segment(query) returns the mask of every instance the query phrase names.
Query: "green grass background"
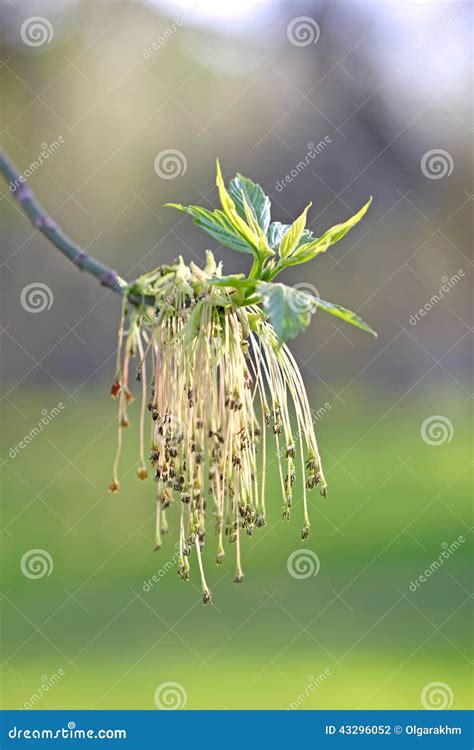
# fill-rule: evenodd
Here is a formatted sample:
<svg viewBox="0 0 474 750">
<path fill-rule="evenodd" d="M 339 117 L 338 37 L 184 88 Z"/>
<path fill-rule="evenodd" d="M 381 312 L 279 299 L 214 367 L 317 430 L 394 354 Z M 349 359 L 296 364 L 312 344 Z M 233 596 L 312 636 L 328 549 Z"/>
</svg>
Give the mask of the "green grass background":
<svg viewBox="0 0 474 750">
<path fill-rule="evenodd" d="M 114 497 L 106 492 L 115 444 L 115 406 L 103 388 L 76 393 L 79 404 L 64 396 L 65 410 L 24 450 L 12 460 L 8 450 L 37 424 L 42 408 L 52 409 L 61 397 L 59 389 L 24 390 L 7 409 L 7 431 L 3 430 L 3 555 L 2 703 L 5 708 L 19 708 L 37 691 L 43 680 L 61 668 L 65 674 L 36 704 L 36 708 L 154 708 L 154 691 L 162 682 L 178 681 L 187 692 L 187 708 L 286 708 L 306 691 L 309 676 L 329 670 L 329 677 L 301 703 L 301 708 L 421 708 L 420 693 L 425 685 L 436 680 L 448 683 L 454 695 L 453 708 L 468 708 L 470 700 L 469 534 L 470 494 L 469 420 L 464 401 L 434 388 L 424 403 L 414 391 L 396 409 L 397 393 L 357 391 L 346 405 L 335 399 L 317 426 L 330 487 L 327 500 L 311 493 L 311 536 L 307 546 L 319 555 L 320 574 L 298 581 L 287 574 L 288 554 L 304 546 L 300 539 L 301 505 L 298 496 L 290 523 L 281 520 L 276 464 L 269 458 L 268 526 L 243 541 L 244 583 L 233 585 L 232 547 L 222 568 L 215 567 L 212 534 L 205 557 L 215 604 L 202 607 L 194 558 L 190 583 L 181 583 L 173 567 L 147 592 L 143 585 L 173 557 L 177 515 L 172 512 L 171 533 L 160 553 L 153 550 L 154 498 L 152 482 L 140 483 L 135 477 L 137 434 L 133 429 L 126 435 L 121 492 Z M 441 446 L 427 446 L 420 437 L 421 421 L 438 410 L 452 421 L 454 438 Z M 19 566 L 23 553 L 33 548 L 48 550 L 55 564 L 51 575 L 34 581 L 23 577 Z M 467 540 L 417 592 L 409 591 L 409 584 L 460 534 Z"/>
</svg>

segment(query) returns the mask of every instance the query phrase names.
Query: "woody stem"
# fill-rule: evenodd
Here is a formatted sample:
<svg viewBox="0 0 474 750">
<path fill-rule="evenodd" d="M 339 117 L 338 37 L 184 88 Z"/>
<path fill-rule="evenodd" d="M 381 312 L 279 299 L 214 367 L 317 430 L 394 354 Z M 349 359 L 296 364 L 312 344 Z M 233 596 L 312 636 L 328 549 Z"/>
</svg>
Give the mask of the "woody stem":
<svg viewBox="0 0 474 750">
<path fill-rule="evenodd" d="M 45 211 L 36 198 L 23 177 L 9 158 L 5 153 L 0 152 L 0 172 L 8 183 L 10 191 L 33 226 L 41 232 L 55 247 L 75 265 L 78 270 L 86 272 L 97 278 L 102 285 L 121 295 L 125 294 L 130 288 L 129 284 L 112 269 L 91 256 L 69 238 Z M 137 304 L 149 301 L 141 297 L 131 296 L 130 301 Z"/>
</svg>

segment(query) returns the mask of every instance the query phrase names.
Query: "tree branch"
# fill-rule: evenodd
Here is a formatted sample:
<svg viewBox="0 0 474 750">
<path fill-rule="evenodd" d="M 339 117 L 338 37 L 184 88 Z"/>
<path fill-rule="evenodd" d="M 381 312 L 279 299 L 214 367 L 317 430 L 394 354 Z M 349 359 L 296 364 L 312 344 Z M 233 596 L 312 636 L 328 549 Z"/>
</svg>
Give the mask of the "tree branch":
<svg viewBox="0 0 474 750">
<path fill-rule="evenodd" d="M 103 286 L 122 295 L 129 289 L 129 284 L 113 270 L 88 254 L 79 246 L 72 241 L 48 215 L 37 200 L 25 180 L 5 153 L 0 152 L 0 172 L 9 184 L 10 191 L 33 226 L 41 232 L 53 245 L 75 265 L 78 270 L 86 272 L 97 278 Z M 133 302 L 142 302 L 143 298 L 130 300 Z"/>
</svg>

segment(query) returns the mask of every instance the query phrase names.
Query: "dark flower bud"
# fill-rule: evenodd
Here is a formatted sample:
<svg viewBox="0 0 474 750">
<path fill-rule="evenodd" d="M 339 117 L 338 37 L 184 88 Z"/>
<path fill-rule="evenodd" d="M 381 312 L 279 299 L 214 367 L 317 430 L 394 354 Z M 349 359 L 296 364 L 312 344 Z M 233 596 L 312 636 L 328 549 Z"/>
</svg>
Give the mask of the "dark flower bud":
<svg viewBox="0 0 474 750">
<path fill-rule="evenodd" d="M 113 384 L 111 388 L 111 397 L 116 398 L 121 389 L 121 387 L 120 383 L 117 379 Z"/>
</svg>

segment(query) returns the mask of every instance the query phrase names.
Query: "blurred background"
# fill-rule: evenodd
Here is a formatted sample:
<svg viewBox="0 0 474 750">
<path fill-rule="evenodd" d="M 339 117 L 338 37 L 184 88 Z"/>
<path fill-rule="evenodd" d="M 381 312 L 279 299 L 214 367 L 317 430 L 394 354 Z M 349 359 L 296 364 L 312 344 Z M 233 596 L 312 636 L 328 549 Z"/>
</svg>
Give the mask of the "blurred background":
<svg viewBox="0 0 474 750">
<path fill-rule="evenodd" d="M 75 241 L 129 280 L 180 255 L 199 262 L 211 246 L 230 272 L 242 271 L 242 258 L 208 239 L 186 218 L 162 206 L 166 201 L 215 205 L 215 158 L 219 157 L 226 178 L 238 171 L 260 182 L 271 196 L 274 218 L 289 223 L 311 199 L 310 227 L 318 234 L 356 212 L 371 194 L 375 201 L 362 222 L 340 243 L 311 265 L 295 268 L 286 278 L 356 311 L 380 333 L 376 340 L 318 311 L 309 330 L 291 345 L 308 388 L 329 485 L 328 499 L 312 496 L 312 534 L 302 553 L 298 498 L 291 522 L 280 521 L 281 502 L 270 456 L 269 524 L 243 545 L 245 582 L 235 587 L 231 560 L 217 569 L 208 550 L 213 607 L 202 607 L 197 578 L 185 585 L 177 579 L 173 533 L 159 554 L 153 551 L 154 500 L 152 484 L 136 481 L 137 432 L 127 433 L 119 496 L 107 494 L 115 441 L 115 405 L 108 396 L 113 374 L 120 299 L 75 269 L 26 222 L 6 183 L 1 187 L 2 317 L 2 702 L 7 708 L 160 708 L 167 683 L 185 708 L 375 708 L 470 707 L 471 471 L 470 241 L 472 225 L 470 2 L 206 0 L 0 2 L 1 143 L 53 217 Z M 307 558 L 296 578 L 287 562 L 293 551 Z"/>
</svg>

